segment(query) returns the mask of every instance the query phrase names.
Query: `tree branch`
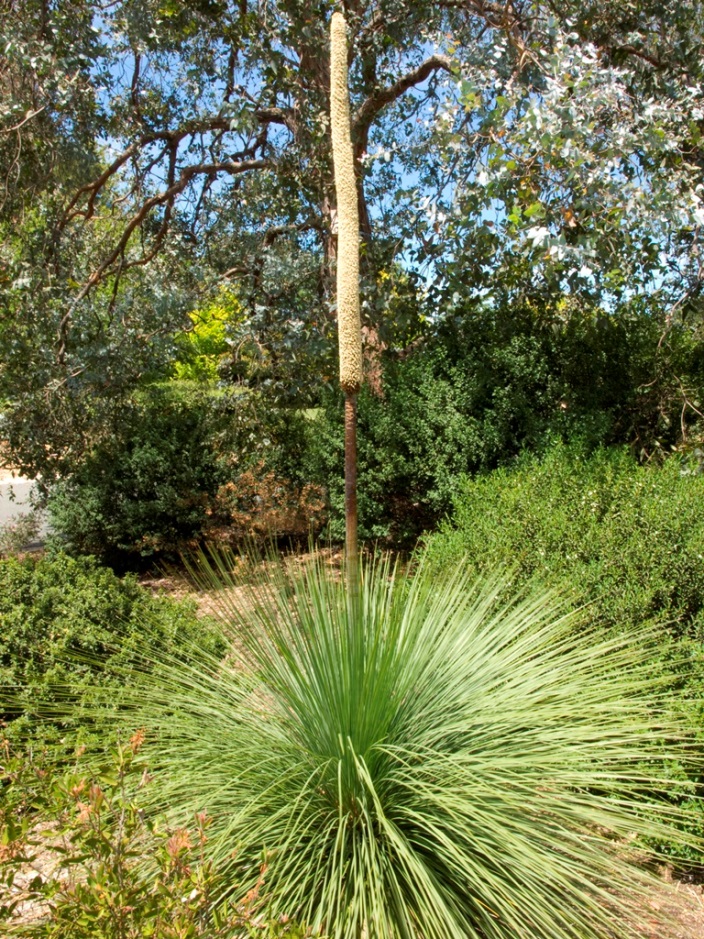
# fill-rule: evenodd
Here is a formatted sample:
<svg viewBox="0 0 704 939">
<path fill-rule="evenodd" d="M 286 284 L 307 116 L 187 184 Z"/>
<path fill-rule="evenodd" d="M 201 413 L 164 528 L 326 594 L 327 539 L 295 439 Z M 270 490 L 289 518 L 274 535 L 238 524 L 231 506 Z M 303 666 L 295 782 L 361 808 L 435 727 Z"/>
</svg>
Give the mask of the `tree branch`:
<svg viewBox="0 0 704 939">
<path fill-rule="evenodd" d="M 131 159 L 147 146 L 154 143 L 164 142 L 169 150 L 186 138 L 198 134 L 217 132 L 225 133 L 231 130 L 229 118 L 216 115 L 201 121 L 194 121 L 174 130 L 155 131 L 143 134 L 118 155 L 108 167 L 96 178 L 78 189 L 66 209 L 58 226 L 61 230 L 74 218 L 78 216 L 88 219 L 92 217 L 97 197 L 107 182 Z M 262 108 L 255 111 L 256 118 L 265 126 L 269 123 L 280 123 L 286 125 L 294 134 L 296 125 L 292 113 L 280 108 Z M 261 138 L 257 138 L 255 145 L 242 153 L 242 157 L 253 157 Z M 84 208 L 78 208 L 83 196 L 88 196 L 87 203 Z"/>
<path fill-rule="evenodd" d="M 184 191 L 193 177 L 199 175 L 212 175 L 222 172 L 236 175 L 256 169 L 263 169 L 269 165 L 268 161 L 261 159 L 251 159 L 238 162 L 230 161 L 196 164 L 184 168 L 177 179 L 165 190 L 146 200 L 126 225 L 115 247 L 93 272 L 84 284 L 64 315 L 59 326 L 59 340 L 57 357 L 60 364 L 64 363 L 69 323 L 76 308 L 102 279 L 116 261 L 120 260 L 122 270 L 145 264 L 154 257 L 166 233 L 163 223 L 157 235 L 157 242 L 147 254 L 130 262 L 124 262 L 124 254 L 132 235 L 154 209 L 166 203 L 168 216 L 174 201 L 178 195 Z"/>
<path fill-rule="evenodd" d="M 302 233 L 309 231 L 316 230 L 321 231 L 322 225 L 320 221 L 310 219 L 302 222 L 287 225 L 273 226 L 268 228 L 264 234 L 263 245 L 267 249 L 276 239 L 287 234 Z"/>
<path fill-rule="evenodd" d="M 513 0 L 507 0 L 503 3 L 490 2 L 490 0 L 438 0 L 438 5 L 442 8 L 461 10 L 480 18 L 492 29 L 501 30 L 506 36 L 519 54 L 519 72 L 524 66 L 529 61 L 542 70 L 541 61 L 529 47 L 530 35 L 530 21 L 529 14 L 523 9 L 517 6 Z"/>
<path fill-rule="evenodd" d="M 353 137 L 357 140 L 364 139 L 365 143 L 371 124 L 384 107 L 401 97 L 405 92 L 421 83 L 440 69 L 451 73 L 452 69 L 451 61 L 448 57 L 440 55 L 433 55 L 422 63 L 415 69 L 400 78 L 393 84 L 377 91 L 366 99 L 356 112 L 353 119 Z"/>
<path fill-rule="evenodd" d="M 436 54 L 428 58 L 415 69 L 404 75 L 391 85 L 378 90 L 368 97 L 358 109 L 353 117 L 351 130 L 354 149 L 355 167 L 357 179 L 360 227 L 363 237 L 368 240 L 371 234 L 371 225 L 364 190 L 360 158 L 367 149 L 369 132 L 372 123 L 384 107 L 400 98 L 406 91 L 420 84 L 436 72 L 442 70 L 451 73 L 452 69 L 451 61 L 448 57 Z"/>
<path fill-rule="evenodd" d="M 631 44 L 614 45 L 611 49 L 605 49 L 613 53 L 620 53 L 637 58 L 649 64 L 657 69 L 662 69 L 666 67 L 665 63 L 658 57 L 638 48 Z"/>
<path fill-rule="evenodd" d="M 313 219 L 308 219 L 302 222 L 284 225 L 272 226 L 264 232 L 261 244 L 263 251 L 267 250 L 277 239 L 289 234 L 300 234 L 310 231 L 322 232 L 323 228 L 322 221 Z M 262 262 L 263 258 L 260 253 L 254 265 L 240 265 L 230 268 L 220 275 L 222 279 L 230 279 L 237 276 L 257 276 L 256 266 Z"/>
<path fill-rule="evenodd" d="M 298 126 L 293 109 L 285 109 L 278 107 L 270 107 L 268 108 L 258 108 L 255 112 L 258 121 L 265 124 L 272 123 L 283 124 L 295 137 L 297 134 Z"/>
<path fill-rule="evenodd" d="M 46 105 L 45 105 L 35 110 L 28 110 L 24 118 L 18 123 L 11 127 L 2 129 L 1 132 L 5 134 L 9 134 L 18 131 L 28 122 L 40 114 L 46 109 Z"/>
</svg>

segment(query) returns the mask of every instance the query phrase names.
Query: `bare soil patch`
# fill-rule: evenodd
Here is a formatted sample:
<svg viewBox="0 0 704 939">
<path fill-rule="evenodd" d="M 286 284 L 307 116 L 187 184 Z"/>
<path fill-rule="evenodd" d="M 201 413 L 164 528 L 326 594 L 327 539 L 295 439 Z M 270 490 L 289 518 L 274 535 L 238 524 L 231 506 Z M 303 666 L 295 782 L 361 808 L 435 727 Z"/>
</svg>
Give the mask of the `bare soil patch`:
<svg viewBox="0 0 704 939">
<path fill-rule="evenodd" d="M 140 583 L 154 594 L 165 595 L 178 599 L 187 599 L 195 601 L 199 615 L 217 617 L 224 608 L 241 605 L 245 608 L 251 607 L 252 589 L 248 584 L 261 575 L 261 571 L 276 562 L 265 560 L 258 563 L 254 568 L 248 560 L 243 560 L 240 569 L 235 571 L 235 580 L 241 579 L 243 585 L 203 591 L 197 588 L 185 571 L 174 570 L 158 574 L 152 574 L 140 578 Z M 340 572 L 343 552 L 337 548 L 320 549 L 317 554 L 332 571 Z M 282 556 L 282 560 L 289 568 L 302 567 L 309 563 L 313 555 L 309 552 Z"/>
<path fill-rule="evenodd" d="M 638 925 L 644 939 L 704 939 L 704 889 L 701 884 L 684 883 L 672 878 L 671 872 L 664 872 L 662 890 L 654 895 L 643 905 L 642 922 Z M 662 921 L 668 921 L 668 926 L 663 928 Z"/>
</svg>

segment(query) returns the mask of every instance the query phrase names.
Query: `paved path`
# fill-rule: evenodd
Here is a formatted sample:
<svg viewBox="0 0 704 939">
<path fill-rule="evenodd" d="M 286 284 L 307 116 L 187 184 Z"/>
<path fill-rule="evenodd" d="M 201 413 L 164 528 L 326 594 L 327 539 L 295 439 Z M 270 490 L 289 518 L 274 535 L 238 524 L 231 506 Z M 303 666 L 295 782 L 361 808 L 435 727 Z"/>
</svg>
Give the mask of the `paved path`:
<svg viewBox="0 0 704 939">
<path fill-rule="evenodd" d="M 0 529 L 20 516 L 30 513 L 31 509 L 30 496 L 34 485 L 34 481 L 19 477 L 14 477 L 4 472 L 0 477 Z M 26 546 L 30 548 L 36 548 L 41 547 L 47 532 L 46 522 L 42 524 L 37 540 Z"/>
<path fill-rule="evenodd" d="M 29 498 L 33 485 L 33 481 L 21 478 L 4 477 L 0 482 L 0 526 L 4 525 L 13 517 L 24 513 L 30 510 Z M 11 495 L 14 490 L 15 501 L 11 501 Z"/>
</svg>

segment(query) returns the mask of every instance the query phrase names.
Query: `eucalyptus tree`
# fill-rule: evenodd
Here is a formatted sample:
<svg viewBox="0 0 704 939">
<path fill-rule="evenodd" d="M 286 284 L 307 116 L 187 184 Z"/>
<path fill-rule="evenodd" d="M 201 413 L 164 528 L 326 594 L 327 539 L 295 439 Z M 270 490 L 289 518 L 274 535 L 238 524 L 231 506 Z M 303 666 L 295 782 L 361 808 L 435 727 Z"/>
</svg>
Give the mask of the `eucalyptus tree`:
<svg viewBox="0 0 704 939">
<path fill-rule="evenodd" d="M 188 305 L 174 302 L 175 287 L 206 290 L 214 278 L 237 279 L 254 321 L 266 335 L 287 320 L 297 351 L 310 345 L 316 352 L 328 342 L 334 315 L 331 273 L 335 253 L 333 184 L 329 143 L 326 32 L 332 5 L 137 2 L 87 2 L 79 5 L 60 1 L 32 6 L 23 26 L 27 46 L 42 43 L 41 35 L 75 46 L 64 24 L 80 11 L 92 44 L 82 63 L 92 117 L 86 117 L 47 87 L 42 103 L 30 101 L 29 84 L 17 87 L 11 110 L 24 116 L 7 127 L 8 134 L 41 137 L 40 119 L 96 137 L 85 145 L 77 175 L 68 179 L 62 165 L 56 168 L 57 191 L 44 186 L 42 243 L 32 256 L 26 239 L 4 259 L 9 278 L 3 307 L 13 326 L 26 315 L 26 342 L 13 344 L 5 371 L 6 396 L 15 400 L 9 418 L 46 411 L 46 402 L 32 408 L 18 391 L 33 377 L 32 393 L 50 386 L 63 401 L 73 386 L 99 391 L 113 371 L 134 380 L 148 366 L 120 369 L 132 339 L 148 340 L 152 361 L 158 364 L 160 347 L 152 341 L 156 333 L 167 340 Z M 432 11 L 418 6 L 390 19 L 370 7 L 352 15 L 357 48 L 355 144 L 359 173 L 360 211 L 371 252 L 372 236 L 361 162 L 373 125 L 385 109 L 447 67 L 447 62 L 414 47 L 413 22 L 419 27 Z M 35 305 L 38 281 L 50 291 L 49 317 Z M 24 14 L 16 3 L 10 7 L 5 26 L 8 36 Z M 277 294 L 282 266 L 293 283 L 286 297 Z M 14 439 L 20 448 L 32 436 L 23 419 Z M 43 445 L 27 455 L 28 468 L 42 460 Z M 95 370 L 85 364 L 93 349 L 99 365 Z M 16 276 L 22 264 L 32 266 L 31 276 Z M 148 311 L 157 309 L 162 319 L 161 330 Z M 21 226 L 11 217 L 8 227 L 14 236 Z"/>
<path fill-rule="evenodd" d="M 640 2 L 614 8 L 597 4 L 525 4 L 525 16 L 516 16 L 512 30 L 494 31 L 489 56 L 482 49 L 457 47 L 455 57 L 461 78 L 456 97 L 442 103 L 437 121 L 447 129 L 432 172 L 453 178 L 450 197 L 434 201 L 431 211 L 448 213 L 446 237 L 473 238 L 483 229 L 479 246 L 473 243 L 474 270 L 481 280 L 481 265 L 514 254 L 525 255 L 540 276 L 558 273 L 564 289 L 602 299 L 645 290 L 657 290 L 672 303 L 697 296 L 701 285 L 700 232 L 704 216 L 701 137 L 704 116 L 700 57 L 702 8 L 698 2 L 681 5 Z"/>
<path fill-rule="evenodd" d="M 333 380 L 336 213 L 329 132 L 327 27 L 336 3 L 296 0 L 5 0 L 1 159 L 6 194 L 3 303 L 4 337 L 2 396 L 15 402 L 6 412 L 7 426 L 29 469 L 38 470 L 47 452 L 77 455 L 89 443 L 97 400 L 114 400 L 168 360 L 174 332 L 187 326 L 187 309 L 222 280 L 231 282 L 249 313 L 234 344 L 232 375 L 238 376 L 237 354 L 245 340 L 273 364 L 273 387 L 294 389 L 288 400 L 314 400 L 321 382 Z M 566 294 L 603 311 L 642 296 L 662 316 L 664 331 L 697 306 L 700 288 L 701 166 L 701 3 L 608 2 L 449 0 L 359 0 L 342 4 L 348 21 L 352 133 L 362 243 L 363 328 L 368 355 L 395 340 L 384 313 L 396 279 L 415 304 L 430 303 L 428 324 L 453 311 L 454 296 L 491 306 L 526 298 L 540 308 Z M 51 414 L 40 447 L 26 448 L 35 422 Z M 68 445 L 79 399 L 84 431 Z M 388 276 L 401 264 L 403 279 Z"/>
</svg>

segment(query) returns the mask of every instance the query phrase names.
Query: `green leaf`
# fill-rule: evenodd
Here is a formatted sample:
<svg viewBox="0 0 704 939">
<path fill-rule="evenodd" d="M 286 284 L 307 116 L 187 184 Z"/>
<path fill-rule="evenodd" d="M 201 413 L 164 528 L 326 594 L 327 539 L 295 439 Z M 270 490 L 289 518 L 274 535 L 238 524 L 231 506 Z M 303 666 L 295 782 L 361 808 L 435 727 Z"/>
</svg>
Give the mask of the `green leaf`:
<svg viewBox="0 0 704 939">
<path fill-rule="evenodd" d="M 545 208 L 541 202 L 532 202 L 524 211 L 524 216 L 529 219 L 537 217 L 541 218 L 545 216 Z"/>
</svg>

